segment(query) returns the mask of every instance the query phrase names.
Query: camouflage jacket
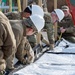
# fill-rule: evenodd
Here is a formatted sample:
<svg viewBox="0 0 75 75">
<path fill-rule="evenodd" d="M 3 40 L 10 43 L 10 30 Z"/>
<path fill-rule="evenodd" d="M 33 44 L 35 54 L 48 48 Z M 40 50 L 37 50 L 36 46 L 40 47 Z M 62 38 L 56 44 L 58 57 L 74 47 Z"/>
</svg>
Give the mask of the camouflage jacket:
<svg viewBox="0 0 75 75">
<path fill-rule="evenodd" d="M 51 17 L 50 13 L 45 13 L 44 15 L 45 23 L 45 27 L 43 27 L 47 30 L 47 34 L 50 45 L 51 44 L 55 43 L 54 42 L 54 32 L 53 23 L 51 21 Z"/>
<path fill-rule="evenodd" d="M 60 27 L 62 27 L 67 30 L 63 33 L 63 36 L 75 36 L 75 28 L 73 23 L 72 18 L 71 16 L 66 16 L 68 17 L 64 17 L 62 21 L 59 23 L 58 24 L 58 33 L 62 33 L 60 31 Z"/>
<path fill-rule="evenodd" d="M 4 58 L 6 59 L 7 58 L 11 55 L 12 55 L 16 48 L 16 42 L 13 31 L 12 30 L 11 26 L 8 19 L 7 18 L 1 11 L 0 14 L 0 50 L 2 50 L 4 54 Z"/>
<path fill-rule="evenodd" d="M 16 56 L 19 60 L 20 61 L 23 63 L 24 56 L 26 53 L 28 57 L 27 61 L 28 61 L 27 63 L 33 62 L 34 58 L 34 53 L 32 49 L 30 49 L 30 45 L 26 38 L 25 39 L 26 35 L 26 23 L 28 25 L 29 24 L 26 20 L 26 19 L 22 20 L 10 20 L 10 23 L 12 27 L 16 40 L 17 49 L 16 54 Z M 29 21 L 30 21 L 30 20 L 29 19 Z M 31 24 L 32 24 L 32 23 L 31 22 Z M 24 54 L 24 52 L 25 52 L 25 53 Z M 29 60 L 30 60 L 31 61 L 29 61 Z"/>
</svg>

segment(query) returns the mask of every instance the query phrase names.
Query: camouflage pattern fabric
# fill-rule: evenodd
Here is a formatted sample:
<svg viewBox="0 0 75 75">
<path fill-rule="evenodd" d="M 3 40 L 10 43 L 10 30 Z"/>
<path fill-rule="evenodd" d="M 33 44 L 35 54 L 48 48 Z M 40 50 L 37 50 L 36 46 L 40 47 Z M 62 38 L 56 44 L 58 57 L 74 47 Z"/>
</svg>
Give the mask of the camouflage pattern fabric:
<svg viewBox="0 0 75 75">
<path fill-rule="evenodd" d="M 70 15 L 66 17 L 64 17 L 64 19 L 59 23 L 58 24 L 58 34 L 60 35 L 61 34 L 60 29 L 60 27 L 62 27 L 66 29 L 66 30 L 62 35 L 62 37 L 70 42 L 75 43 L 75 29 L 72 19 L 71 15 Z"/>
<path fill-rule="evenodd" d="M 28 20 L 24 19 L 22 20 L 11 20 L 10 22 L 15 36 L 16 40 L 17 47 L 16 56 L 17 57 L 20 62 L 21 60 L 21 63 L 26 64 L 30 62 L 33 62 L 34 60 L 34 53 L 32 49 L 30 49 L 30 47 L 29 43 L 25 37 L 26 37 L 26 32 L 25 34 L 26 30 L 26 25 L 30 25 L 29 24 L 30 21 L 33 26 L 33 24 L 29 18 Z M 26 59 L 25 60 L 24 56 L 27 55 Z M 28 22 L 27 23 L 27 21 L 28 21 Z"/>
<path fill-rule="evenodd" d="M 54 46 L 54 40 L 55 42 L 54 37 L 54 32 L 53 23 L 51 22 L 51 18 L 50 13 L 45 13 L 44 15 L 45 23 L 45 27 L 44 28 L 46 29 L 49 42 L 51 47 L 52 47 L 53 44 Z"/>
<path fill-rule="evenodd" d="M 51 22 L 51 18 L 50 13 L 45 13 L 44 16 L 45 21 L 45 25 L 44 29 L 46 29 L 47 33 L 50 46 L 50 49 L 53 49 L 54 45 L 54 40 L 55 42 L 54 37 L 54 32 L 53 23 Z M 36 43 L 36 39 L 35 41 L 34 36 L 30 36 L 28 37 L 30 44 L 31 42 L 32 48 L 34 44 L 35 47 Z"/>
<path fill-rule="evenodd" d="M 16 40 L 15 40 L 14 34 L 12 30 L 11 25 L 10 25 L 9 21 L 7 18 L 2 12 L 0 12 L 0 52 L 2 53 L 0 54 L 0 59 L 2 60 L 3 58 L 6 61 L 6 65 L 8 69 L 12 69 L 14 66 L 13 66 L 13 59 L 14 59 L 15 49 L 16 49 Z M 4 64 L 5 67 L 4 61 L 3 63 L 0 63 L 0 66 L 1 64 Z M 2 62 L 1 60 L 0 62 Z M 2 52 L 1 51 L 2 51 Z M 1 68 L 1 67 L 0 67 Z M 4 68 L 3 68 L 4 69 Z"/>
</svg>

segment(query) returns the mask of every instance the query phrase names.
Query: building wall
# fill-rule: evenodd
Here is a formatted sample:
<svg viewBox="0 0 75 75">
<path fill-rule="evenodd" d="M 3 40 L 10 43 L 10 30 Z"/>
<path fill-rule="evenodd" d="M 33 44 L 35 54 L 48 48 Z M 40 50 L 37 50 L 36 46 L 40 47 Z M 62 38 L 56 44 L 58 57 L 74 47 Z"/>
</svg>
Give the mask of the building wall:
<svg viewBox="0 0 75 75">
<path fill-rule="evenodd" d="M 43 5 L 44 3 L 46 6 L 45 1 L 47 1 L 47 7 L 49 12 L 51 12 L 54 8 L 54 0 L 42 0 L 43 3 L 44 1 Z M 56 7 L 61 8 L 62 5 L 66 5 L 66 0 L 57 0 L 57 4 L 58 6 Z M 37 5 L 38 1 L 39 0 L 28 0 L 28 4 L 34 1 Z"/>
<path fill-rule="evenodd" d="M 47 0 L 47 7 L 49 12 L 52 12 L 50 11 L 54 10 L 54 0 Z M 57 0 L 57 8 L 61 8 L 62 5 L 66 5 L 66 0 Z"/>
</svg>

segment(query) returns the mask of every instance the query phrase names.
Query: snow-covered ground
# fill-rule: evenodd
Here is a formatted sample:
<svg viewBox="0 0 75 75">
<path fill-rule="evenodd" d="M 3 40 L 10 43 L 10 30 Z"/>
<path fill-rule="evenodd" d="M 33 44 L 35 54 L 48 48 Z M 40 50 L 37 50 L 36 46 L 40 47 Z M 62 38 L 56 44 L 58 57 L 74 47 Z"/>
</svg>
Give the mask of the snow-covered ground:
<svg viewBox="0 0 75 75">
<path fill-rule="evenodd" d="M 67 41 L 63 39 L 59 44 L 59 45 L 55 47 L 53 51 L 48 51 L 48 53 L 46 53 L 41 57 L 34 63 L 33 63 L 22 69 L 12 74 L 15 75 L 75 75 L 75 53 L 74 55 L 75 51 L 75 44 L 70 43 Z M 62 53 L 60 55 L 60 52 L 64 52 Z M 55 52 L 55 54 L 53 53 L 50 52 Z M 56 54 L 57 53 L 59 54 Z"/>
</svg>

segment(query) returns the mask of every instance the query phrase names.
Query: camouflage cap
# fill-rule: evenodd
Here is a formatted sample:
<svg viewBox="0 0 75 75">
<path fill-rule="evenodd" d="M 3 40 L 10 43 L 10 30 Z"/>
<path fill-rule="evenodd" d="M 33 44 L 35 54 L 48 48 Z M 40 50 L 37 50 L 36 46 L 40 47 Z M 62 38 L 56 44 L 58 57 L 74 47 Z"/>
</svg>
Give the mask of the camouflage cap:
<svg viewBox="0 0 75 75">
<path fill-rule="evenodd" d="M 63 10 L 69 10 L 69 7 L 65 5 L 60 8 Z"/>
<path fill-rule="evenodd" d="M 23 24 L 30 28 L 33 28 L 34 31 L 37 31 L 37 29 L 31 20 L 30 17 L 26 19 L 23 19 Z"/>
</svg>

